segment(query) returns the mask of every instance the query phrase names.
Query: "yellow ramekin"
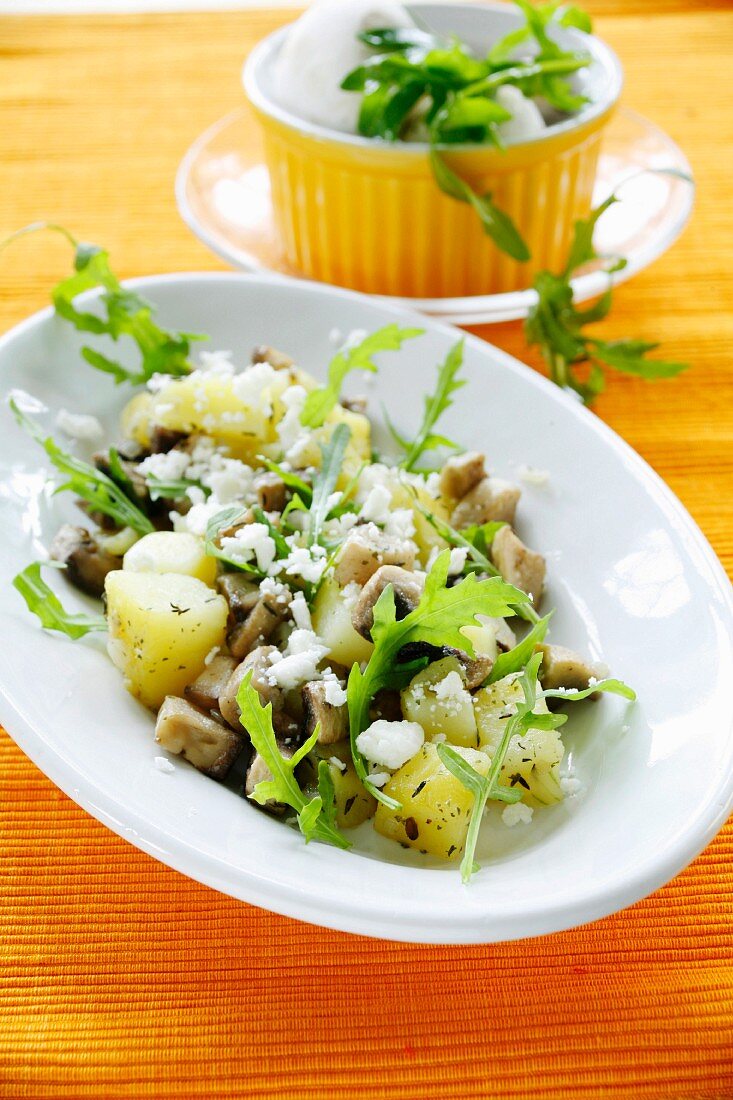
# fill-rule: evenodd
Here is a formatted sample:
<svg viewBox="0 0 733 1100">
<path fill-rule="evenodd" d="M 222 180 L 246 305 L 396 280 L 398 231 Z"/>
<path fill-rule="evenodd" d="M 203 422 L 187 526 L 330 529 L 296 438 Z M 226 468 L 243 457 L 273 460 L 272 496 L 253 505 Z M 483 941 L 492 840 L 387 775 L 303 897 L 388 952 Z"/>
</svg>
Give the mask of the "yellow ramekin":
<svg viewBox="0 0 733 1100">
<path fill-rule="evenodd" d="M 498 206 L 512 217 L 533 254 L 530 261 L 521 264 L 502 253 L 486 236 L 473 209 L 441 192 L 432 174 L 426 144 L 392 143 L 345 134 L 306 122 L 280 107 L 269 93 L 267 82 L 288 26 L 261 41 L 247 60 L 243 76 L 245 91 L 262 124 L 275 221 L 287 262 L 305 277 L 370 293 L 420 298 L 455 297 L 500 293 L 528 287 L 536 271 L 562 267 L 576 220 L 590 211 L 602 133 L 618 100 L 622 83 L 621 66 L 613 52 L 596 38 L 563 28 L 563 44 L 591 53 L 592 63 L 579 79 L 592 101 L 572 118 L 557 123 L 532 140 L 510 145 L 503 151 L 478 145 L 445 147 L 445 161 L 480 193 L 490 192 Z M 433 27 L 439 12 L 457 32 L 457 17 L 492 20 L 487 43 L 518 25 L 521 17 L 506 5 L 450 5 L 424 5 Z"/>
</svg>

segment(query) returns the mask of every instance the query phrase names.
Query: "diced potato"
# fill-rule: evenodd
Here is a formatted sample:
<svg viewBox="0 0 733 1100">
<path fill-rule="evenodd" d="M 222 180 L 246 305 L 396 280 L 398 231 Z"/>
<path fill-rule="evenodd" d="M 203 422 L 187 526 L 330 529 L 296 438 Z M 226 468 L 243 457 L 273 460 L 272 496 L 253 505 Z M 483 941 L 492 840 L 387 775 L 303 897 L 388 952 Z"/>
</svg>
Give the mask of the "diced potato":
<svg viewBox="0 0 733 1100">
<path fill-rule="evenodd" d="M 559 784 L 558 768 L 564 754 L 564 747 L 558 730 L 543 731 L 530 729 L 525 735 L 514 737 L 510 743 L 501 772 L 501 780 L 503 784 L 521 789 L 529 801 L 533 799 L 542 804 L 549 804 L 562 800 L 563 794 Z M 475 712 L 478 726 L 480 746 L 491 755 L 496 749 L 503 735 L 507 722 L 516 709 L 516 704 L 523 700 L 522 687 L 514 676 L 505 678 L 478 692 L 475 698 Z M 535 709 L 539 713 L 547 713 L 547 705 L 541 699 Z"/>
<path fill-rule="evenodd" d="M 149 447 L 151 435 L 151 413 L 153 402 L 153 395 L 146 391 L 137 394 L 130 400 L 123 410 L 121 416 L 121 429 L 124 437 L 133 440 L 143 447 Z"/>
<path fill-rule="evenodd" d="M 351 607 L 333 576 L 326 578 L 322 584 L 312 607 L 312 618 L 313 628 L 328 648 L 330 659 L 349 668 L 354 664 L 369 659 L 373 649 L 373 644 L 360 636 L 353 627 L 351 617 Z"/>
<path fill-rule="evenodd" d="M 455 657 L 447 657 L 429 665 L 416 675 L 401 695 L 402 710 L 405 718 L 421 725 L 428 738 L 442 733 L 451 744 L 474 748 L 478 748 L 478 736 L 472 698 L 463 683 L 463 671 L 460 662 Z"/>
<path fill-rule="evenodd" d="M 208 585 L 213 585 L 217 575 L 217 567 L 216 560 L 206 554 L 203 540 L 189 533 L 164 531 L 150 533 L 139 540 L 124 554 L 123 569 L 134 572 L 149 573 L 176 573 L 197 578 Z"/>
<path fill-rule="evenodd" d="M 377 804 L 376 799 L 366 791 L 357 775 L 349 752 L 334 750 L 337 758 L 342 760 L 345 765 L 344 771 L 329 759 L 329 769 L 334 786 L 336 814 L 336 822 L 339 828 L 354 828 L 374 816 Z"/>
<path fill-rule="evenodd" d="M 345 452 L 340 475 L 337 484 L 337 489 L 343 489 L 358 472 L 364 462 L 370 461 L 371 455 L 371 425 L 369 419 L 362 414 L 348 410 L 337 404 L 327 419 L 327 425 L 331 425 L 329 432 L 329 437 L 337 423 L 344 423 L 348 425 L 351 431 L 351 436 Z"/>
<path fill-rule="evenodd" d="M 392 507 L 397 508 L 413 508 L 413 520 L 415 527 L 415 533 L 413 537 L 419 549 L 422 558 L 425 562 L 434 548 L 441 550 L 447 547 L 447 543 L 415 504 L 416 497 L 420 504 L 438 519 L 448 522 L 449 510 L 442 499 L 435 499 L 424 489 L 416 489 L 400 484 L 394 490 L 392 498 Z"/>
<path fill-rule="evenodd" d="M 216 647 L 224 644 L 228 609 L 225 599 L 197 579 L 179 574 L 139 573 L 127 570 L 116 570 L 107 575 L 105 586 L 109 635 L 108 647 L 111 659 L 123 673 L 127 689 L 148 707 L 157 708 L 167 695 L 182 695 L 184 688 L 202 672 L 207 655 Z"/>
<path fill-rule="evenodd" d="M 393 775 L 384 788 L 386 794 L 401 803 L 401 810 L 394 811 L 379 803 L 375 818 L 375 828 L 381 834 L 402 844 L 447 860 L 459 859 L 465 843 L 474 796 L 440 761 L 436 745 L 428 741 L 418 753 Z M 489 757 L 482 752 L 457 746 L 456 750 L 479 774 L 486 775 L 490 765 Z"/>
</svg>

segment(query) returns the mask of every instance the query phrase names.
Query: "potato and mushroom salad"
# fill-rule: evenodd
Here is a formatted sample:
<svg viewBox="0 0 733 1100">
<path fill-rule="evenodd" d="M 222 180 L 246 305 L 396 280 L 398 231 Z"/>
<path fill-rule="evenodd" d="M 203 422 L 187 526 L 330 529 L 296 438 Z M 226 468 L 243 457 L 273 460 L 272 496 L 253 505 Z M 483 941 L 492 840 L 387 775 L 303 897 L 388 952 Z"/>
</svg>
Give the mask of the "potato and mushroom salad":
<svg viewBox="0 0 733 1100">
<path fill-rule="evenodd" d="M 251 803 L 311 838 L 348 849 L 350 830 L 365 823 L 401 846 L 462 864 L 464 879 L 472 873 L 477 836 L 486 804 L 499 802 L 506 825 L 520 824 L 573 789 L 561 776 L 563 704 L 611 691 L 633 699 L 632 691 L 581 656 L 546 640 L 550 616 L 543 602 L 546 560 L 522 540 L 520 489 L 494 475 L 485 454 L 462 451 L 435 427 L 461 387 L 462 341 L 450 349 L 425 400 L 421 424 L 410 439 L 395 431 L 392 457 L 375 455 L 366 401 L 341 398 L 342 383 L 349 371 L 376 371 L 375 355 L 392 354 L 422 332 L 392 324 L 372 334 L 351 334 L 329 363 L 326 384 L 319 384 L 286 353 L 264 346 L 242 365 L 224 353 L 200 353 L 196 367 L 175 356 L 174 369 L 152 372 L 121 414 L 122 439 L 84 459 L 73 453 L 100 432 L 90 416 L 59 414 L 56 425 L 77 438 L 70 451 L 45 432 L 17 398 L 11 403 L 18 422 L 35 437 L 85 514 L 55 534 L 47 563 L 34 562 L 13 583 L 44 626 L 78 639 L 94 629 L 108 632 L 108 651 L 129 692 L 155 716 L 155 738 L 162 749 L 217 781 L 239 775 L 239 792 Z M 64 569 L 67 582 L 104 602 L 98 615 L 68 612 L 40 573 L 50 563 Z"/>
</svg>

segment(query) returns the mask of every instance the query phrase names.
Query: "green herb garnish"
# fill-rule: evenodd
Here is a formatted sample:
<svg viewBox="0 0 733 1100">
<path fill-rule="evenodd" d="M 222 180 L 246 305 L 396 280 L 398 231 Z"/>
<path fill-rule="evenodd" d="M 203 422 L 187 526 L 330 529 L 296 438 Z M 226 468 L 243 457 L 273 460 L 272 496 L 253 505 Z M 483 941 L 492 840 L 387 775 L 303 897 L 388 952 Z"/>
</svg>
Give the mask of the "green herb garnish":
<svg viewBox="0 0 733 1100">
<path fill-rule="evenodd" d="M 71 613 L 66 611 L 58 598 L 42 578 L 41 569 L 46 566 L 58 569 L 66 568 L 59 563 L 51 562 L 34 562 L 14 577 L 12 584 L 23 598 L 29 610 L 36 615 L 43 627 L 60 632 L 75 640 L 80 638 L 91 632 L 107 631 L 107 623 L 104 616 L 94 616 L 81 613 Z"/>
<path fill-rule="evenodd" d="M 223 509 L 210 518 L 207 524 L 205 534 L 205 551 L 207 555 L 214 557 L 239 571 L 258 577 L 264 576 L 257 567 L 251 563 L 238 561 L 228 557 L 218 544 L 217 540 L 223 531 L 244 521 L 249 509 L 240 505 L 233 505 Z"/>
<path fill-rule="evenodd" d="M 98 246 L 77 241 L 65 228 L 49 223 L 35 223 L 13 234 L 4 244 L 32 232 L 48 230 L 58 233 L 66 239 L 74 249 L 74 273 L 56 285 L 52 292 L 52 299 L 57 315 L 70 323 L 79 331 L 109 337 L 116 342 L 123 336 L 132 340 L 141 355 L 138 369 L 131 369 L 93 348 L 82 347 L 82 357 L 95 368 L 112 375 L 116 383 L 127 382 L 134 384 L 146 383 L 154 374 L 186 375 L 193 369 L 189 359 L 191 342 L 206 339 L 202 335 L 164 330 L 152 319 L 156 308 L 138 293 L 122 286 L 110 267 L 109 254 Z M 103 315 L 77 309 L 75 301 L 80 294 L 94 289 L 101 289 L 99 300 L 103 308 Z"/>
<path fill-rule="evenodd" d="M 424 334 L 424 330 L 417 328 L 401 328 L 396 324 L 390 324 L 369 335 L 357 345 L 351 348 L 343 348 L 332 359 L 328 368 L 328 380 L 326 386 L 312 390 L 307 396 L 300 418 L 302 425 L 312 428 L 320 427 L 339 400 L 342 385 L 347 375 L 354 370 L 378 371 L 372 356 L 380 352 L 399 350 L 404 342 Z"/>
<path fill-rule="evenodd" d="M 485 683 L 490 684 L 494 683 L 508 675 L 521 671 L 533 656 L 536 646 L 544 640 L 554 611 L 550 613 L 535 623 L 522 641 L 508 651 L 499 654 Z"/>
<path fill-rule="evenodd" d="M 151 501 L 155 502 L 161 499 L 168 500 L 186 499 L 189 489 L 198 487 L 207 497 L 211 493 L 210 489 L 202 485 L 200 481 L 184 478 L 163 480 L 149 474 L 145 479 Z"/>
<path fill-rule="evenodd" d="M 435 391 L 424 399 L 425 408 L 421 424 L 412 443 L 399 433 L 390 424 L 390 430 L 396 442 L 407 452 L 399 465 L 407 471 L 414 471 L 417 463 L 425 451 L 429 451 L 444 446 L 455 450 L 459 449 L 458 444 L 445 436 L 433 432 L 439 417 L 453 404 L 453 395 L 465 384 L 465 380 L 456 378 L 463 362 L 464 339 L 460 339 L 450 350 L 445 360 L 438 368 L 438 377 Z"/>
<path fill-rule="evenodd" d="M 399 652 L 407 643 L 422 642 L 440 647 L 450 646 L 474 656 L 470 641 L 461 632 L 461 628 L 473 622 L 478 614 L 494 617 L 505 617 L 515 614 L 515 607 L 528 602 L 528 597 L 518 589 L 497 578 L 478 580 L 473 573 L 452 587 L 447 587 L 450 553 L 447 549 L 438 556 L 426 579 L 424 592 L 417 607 L 401 620 L 397 620 L 394 593 L 391 585 L 387 586 L 373 607 L 374 622 L 371 632 L 374 649 L 364 671 L 357 665 L 352 666 L 347 687 L 350 728 L 351 749 L 356 771 L 367 790 L 387 806 L 398 809 L 398 804 L 370 783 L 365 762 L 357 747 L 356 738 L 368 724 L 370 701 L 381 688 L 393 686 L 414 672 L 414 668 L 400 665 Z"/>
<path fill-rule="evenodd" d="M 250 797 L 261 806 L 272 800 L 286 804 L 296 811 L 299 826 L 307 841 L 314 839 L 346 850 L 352 846 L 334 825 L 332 781 L 329 790 L 319 768 L 319 794 L 309 799 L 302 791 L 294 775 L 295 769 L 314 747 L 318 738 L 319 728 L 314 729 L 313 733 L 289 759 L 283 757 L 278 747 L 272 723 L 272 704 L 263 705 L 259 695 L 251 683 L 252 674 L 248 672 L 237 691 L 237 702 L 240 709 L 240 720 L 255 750 L 263 758 L 273 778 L 258 783 Z"/>
<path fill-rule="evenodd" d="M 43 447 L 54 466 L 68 479 L 54 489 L 54 493 L 70 490 L 96 510 L 109 517 L 122 528 L 129 527 L 141 535 L 150 533 L 155 529 L 149 519 L 126 494 L 117 483 L 101 471 L 62 449 L 51 436 L 45 437 L 38 424 L 19 408 L 15 400 L 11 399 L 9 404 L 17 422 Z"/>
<path fill-rule="evenodd" d="M 346 423 L 340 423 L 336 427 L 329 441 L 325 446 L 321 446 L 322 462 L 313 479 L 312 496 L 309 513 L 308 546 L 319 543 L 323 526 L 334 507 L 330 499 L 341 472 L 344 454 L 352 433 Z"/>
<path fill-rule="evenodd" d="M 689 368 L 687 363 L 648 359 L 647 354 L 659 347 L 657 343 L 638 340 L 622 340 L 606 341 L 587 335 L 584 330 L 587 325 L 600 321 L 608 315 L 612 301 L 611 285 L 594 306 L 581 310 L 575 306 L 571 279 L 576 270 L 590 261 L 601 258 L 594 248 L 592 238 L 596 224 L 605 211 L 618 201 L 615 193 L 593 210 L 587 219 L 577 221 L 567 263 L 558 275 L 545 270 L 536 276 L 533 285 L 538 297 L 525 322 L 524 331 L 529 346 L 538 345 L 554 382 L 579 394 L 584 402 L 589 403 L 605 388 L 604 367 L 609 366 L 626 373 L 650 380 L 672 377 Z M 607 257 L 605 269 L 609 276 L 625 266 L 626 260 Z"/>
</svg>

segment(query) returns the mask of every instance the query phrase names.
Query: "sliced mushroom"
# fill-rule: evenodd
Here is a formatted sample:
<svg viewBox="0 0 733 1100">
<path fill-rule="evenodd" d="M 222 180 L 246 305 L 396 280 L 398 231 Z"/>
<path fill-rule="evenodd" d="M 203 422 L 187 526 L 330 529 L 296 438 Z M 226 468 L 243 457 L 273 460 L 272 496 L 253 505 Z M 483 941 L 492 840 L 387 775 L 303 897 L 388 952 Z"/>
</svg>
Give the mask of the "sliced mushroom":
<svg viewBox="0 0 733 1100">
<path fill-rule="evenodd" d="M 507 652 L 516 646 L 517 642 L 516 635 L 504 618 L 495 618 L 491 620 L 495 628 L 495 632 L 497 647 L 500 651 Z"/>
<path fill-rule="evenodd" d="M 367 523 L 352 528 L 343 544 L 334 572 L 338 584 L 343 587 L 354 581 L 362 587 L 384 564 L 401 566 L 408 570 L 414 566 L 416 551 L 415 545 L 412 541 L 388 536 L 372 523 Z"/>
<path fill-rule="evenodd" d="M 204 713 L 187 701 L 178 697 L 167 696 L 158 713 L 155 732 L 157 742 L 170 753 L 183 755 L 198 770 L 215 779 L 223 779 L 244 745 L 243 736 Z"/>
<path fill-rule="evenodd" d="M 267 675 L 271 667 L 269 656 L 277 650 L 275 646 L 261 646 L 248 654 L 246 658 L 235 668 L 219 698 L 219 709 L 226 722 L 236 730 L 241 729 L 239 708 L 236 698 L 241 683 L 247 673 L 252 672 L 252 685 L 258 692 L 264 705 L 272 702 L 274 710 L 280 710 L 283 705 L 283 695 L 279 688 L 270 684 Z"/>
<path fill-rule="evenodd" d="M 187 438 L 186 433 L 179 431 L 162 427 L 158 425 L 153 425 L 150 436 L 150 449 L 151 453 L 167 453 L 180 444 Z"/>
<path fill-rule="evenodd" d="M 568 648 L 559 645 L 537 644 L 534 651 L 542 653 L 542 662 L 539 675 L 541 685 L 545 689 L 565 688 L 575 690 L 583 690 L 589 687 L 591 679 L 600 677 L 598 668 L 592 663 Z"/>
<path fill-rule="evenodd" d="M 282 479 L 274 472 L 267 471 L 257 475 L 254 480 L 253 486 L 258 498 L 259 506 L 266 512 L 282 512 L 286 503 L 286 486 Z"/>
<path fill-rule="evenodd" d="M 244 621 L 256 605 L 260 597 L 258 585 L 242 573 L 225 573 L 218 578 L 217 585 L 219 592 L 226 598 L 230 612 L 230 624 L 240 623 Z"/>
<path fill-rule="evenodd" d="M 257 345 L 252 352 L 252 364 L 266 362 L 276 370 L 288 369 L 294 366 L 294 360 L 286 354 L 268 345 Z"/>
<path fill-rule="evenodd" d="M 539 605 L 542 593 L 546 571 L 545 559 L 539 554 L 526 547 L 508 525 L 500 529 L 494 537 L 491 549 L 493 561 L 504 579 L 522 590 L 531 596 L 535 607 Z"/>
<path fill-rule="evenodd" d="M 84 528 L 66 524 L 60 528 L 50 547 L 50 557 L 54 560 L 62 562 L 66 565 L 68 578 L 72 584 L 92 596 L 101 597 L 104 591 L 105 578 L 109 572 L 122 568 L 122 558 L 111 554 L 101 548 L 93 536 Z"/>
<path fill-rule="evenodd" d="M 371 702 L 369 710 L 370 721 L 384 720 L 397 722 L 403 719 L 400 694 L 397 690 L 383 689 L 376 693 Z"/>
<path fill-rule="evenodd" d="M 254 607 L 242 622 L 236 625 L 227 638 L 228 646 L 235 657 L 242 658 L 256 647 L 269 640 L 277 628 L 288 617 L 290 600 L 289 596 L 266 593 L 260 595 Z"/>
<path fill-rule="evenodd" d="M 246 772 L 244 791 L 247 798 L 251 798 L 258 783 L 271 781 L 273 777 L 270 769 L 262 756 L 258 753 L 254 752 Z M 261 808 L 271 813 L 279 815 L 283 814 L 287 809 L 286 805 L 275 800 L 269 800 L 262 804 L 256 803 Z M 277 746 L 282 756 L 287 759 L 291 758 L 295 750 L 295 746 L 288 745 L 283 738 L 276 737 Z"/>
<path fill-rule="evenodd" d="M 414 642 L 403 646 L 399 653 L 399 659 L 402 664 L 427 656 L 430 663 L 449 656 L 454 657 L 459 661 L 462 667 L 465 686 L 470 691 L 480 686 L 490 673 L 494 663 L 492 658 L 488 655 L 478 654 L 472 658 L 464 651 L 448 646 L 435 646 L 425 642 Z"/>
<path fill-rule="evenodd" d="M 485 456 L 478 452 L 473 451 L 448 458 L 441 472 L 439 485 L 442 496 L 459 501 L 485 477 Z"/>
<path fill-rule="evenodd" d="M 396 612 L 396 617 L 399 621 L 416 608 L 421 598 L 424 586 L 424 577 L 398 566 L 384 565 L 377 570 L 364 586 L 352 610 L 352 623 L 356 631 L 367 640 L 371 640 L 371 631 L 374 619 L 373 612 L 374 606 L 386 587 L 391 584 L 393 588 Z"/>
<path fill-rule="evenodd" d="M 223 692 L 237 664 L 237 660 L 233 657 L 219 653 L 211 661 L 201 674 L 190 684 L 184 690 L 185 698 L 204 711 L 209 712 L 219 709 L 219 697 Z"/>
<path fill-rule="evenodd" d="M 327 686 L 325 681 L 317 681 L 304 684 L 301 690 L 304 711 L 304 727 L 306 737 L 310 736 L 318 723 L 319 727 L 318 744 L 331 744 L 343 740 L 348 734 L 348 709 L 346 704 L 336 706 L 329 703 L 326 697 Z"/>
<path fill-rule="evenodd" d="M 500 521 L 512 524 L 515 518 L 516 510 L 521 493 L 516 486 L 497 478 L 484 477 L 461 499 L 453 511 L 450 522 L 454 528 L 461 529 L 476 524 L 481 524 L 493 521 Z"/>
</svg>

